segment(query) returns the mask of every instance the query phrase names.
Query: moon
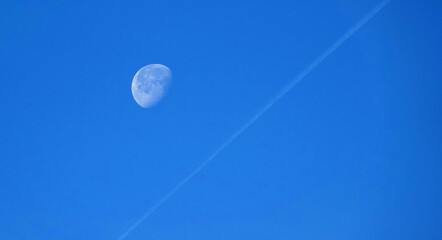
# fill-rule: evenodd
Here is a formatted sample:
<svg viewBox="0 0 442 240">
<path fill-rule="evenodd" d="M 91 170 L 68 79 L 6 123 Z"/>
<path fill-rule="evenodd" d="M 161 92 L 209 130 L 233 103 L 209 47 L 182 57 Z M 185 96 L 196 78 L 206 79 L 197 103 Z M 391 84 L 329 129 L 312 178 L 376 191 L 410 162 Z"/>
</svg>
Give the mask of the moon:
<svg viewBox="0 0 442 240">
<path fill-rule="evenodd" d="M 147 108 L 151 107 L 155 105 L 166 95 L 167 91 L 170 86 L 172 81 L 172 77 L 171 70 L 167 67 L 161 64 L 150 64 L 141 68 L 135 75 L 132 82 L 131 88 L 133 97 L 136 102 L 143 108 Z"/>
</svg>

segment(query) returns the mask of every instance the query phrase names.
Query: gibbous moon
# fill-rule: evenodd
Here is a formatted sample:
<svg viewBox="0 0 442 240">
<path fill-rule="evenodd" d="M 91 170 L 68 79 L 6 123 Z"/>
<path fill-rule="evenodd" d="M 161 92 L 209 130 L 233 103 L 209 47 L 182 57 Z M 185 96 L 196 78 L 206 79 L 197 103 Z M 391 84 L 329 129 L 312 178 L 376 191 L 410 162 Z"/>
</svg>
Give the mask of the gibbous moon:
<svg viewBox="0 0 442 240">
<path fill-rule="evenodd" d="M 138 71 L 135 75 L 133 79 L 131 88 L 133 96 L 135 100 L 140 106 L 144 108 L 148 108 L 153 106 L 159 102 L 165 95 L 172 81 L 172 77 L 171 70 L 167 67 L 161 64 L 151 64 L 145 66 Z"/>
</svg>

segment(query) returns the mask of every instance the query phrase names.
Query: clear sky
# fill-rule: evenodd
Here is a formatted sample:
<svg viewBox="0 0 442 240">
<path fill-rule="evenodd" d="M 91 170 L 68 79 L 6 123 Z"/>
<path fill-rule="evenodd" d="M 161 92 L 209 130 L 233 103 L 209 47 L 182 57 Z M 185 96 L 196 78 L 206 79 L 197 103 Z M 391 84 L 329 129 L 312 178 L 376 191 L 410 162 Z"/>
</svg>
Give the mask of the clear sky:
<svg viewBox="0 0 442 240">
<path fill-rule="evenodd" d="M 0 12 L 0 239 L 66 239 L 117 239 L 167 192 L 192 171 L 243 125 L 299 73 L 374 7 L 380 0 L 210 1 L 54 1 L 2 1 Z M 174 240 L 271 239 L 442 239 L 442 80 L 441 56 L 442 2 L 433 0 L 423 1 L 394 0 L 381 11 L 287 94 L 127 237 L 128 240 L 149 239 Z M 137 105 L 131 94 L 131 80 L 139 68 L 152 63 L 162 63 L 172 70 L 174 81 L 167 96 L 154 108 L 144 109 Z"/>
</svg>

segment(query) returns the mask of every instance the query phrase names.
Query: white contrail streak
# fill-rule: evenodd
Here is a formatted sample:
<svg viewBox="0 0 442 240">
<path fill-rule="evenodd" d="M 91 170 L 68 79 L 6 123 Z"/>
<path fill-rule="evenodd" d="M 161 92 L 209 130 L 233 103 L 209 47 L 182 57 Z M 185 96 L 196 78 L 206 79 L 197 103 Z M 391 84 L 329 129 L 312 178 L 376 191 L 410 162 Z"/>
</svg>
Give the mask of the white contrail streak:
<svg viewBox="0 0 442 240">
<path fill-rule="evenodd" d="M 175 193 L 185 184 L 197 174 L 221 152 L 227 147 L 240 135 L 259 118 L 267 111 L 289 91 L 331 54 L 349 38 L 360 28 L 366 23 L 392 0 L 385 0 L 380 3 L 341 37 L 330 47 L 306 68 L 298 75 L 274 97 L 265 105 L 242 127 L 238 130 L 226 141 L 212 154 L 203 162 L 165 195 L 154 205 L 122 235 L 117 240 L 122 240 L 124 239 L 147 218 Z"/>
</svg>

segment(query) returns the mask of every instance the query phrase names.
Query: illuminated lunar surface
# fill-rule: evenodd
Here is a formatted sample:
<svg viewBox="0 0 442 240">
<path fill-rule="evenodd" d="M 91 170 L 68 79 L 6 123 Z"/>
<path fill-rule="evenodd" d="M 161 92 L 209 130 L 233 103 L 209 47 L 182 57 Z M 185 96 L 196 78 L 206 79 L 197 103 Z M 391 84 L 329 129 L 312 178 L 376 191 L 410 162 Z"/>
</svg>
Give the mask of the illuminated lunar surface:
<svg viewBox="0 0 442 240">
<path fill-rule="evenodd" d="M 145 66 L 138 71 L 135 75 L 133 79 L 131 88 L 133 96 L 135 100 L 141 107 L 146 108 L 151 107 L 155 105 L 166 95 L 167 91 L 171 84 L 172 80 L 172 76 L 171 72 L 169 68 L 163 65 L 159 64 L 151 64 Z"/>
</svg>

